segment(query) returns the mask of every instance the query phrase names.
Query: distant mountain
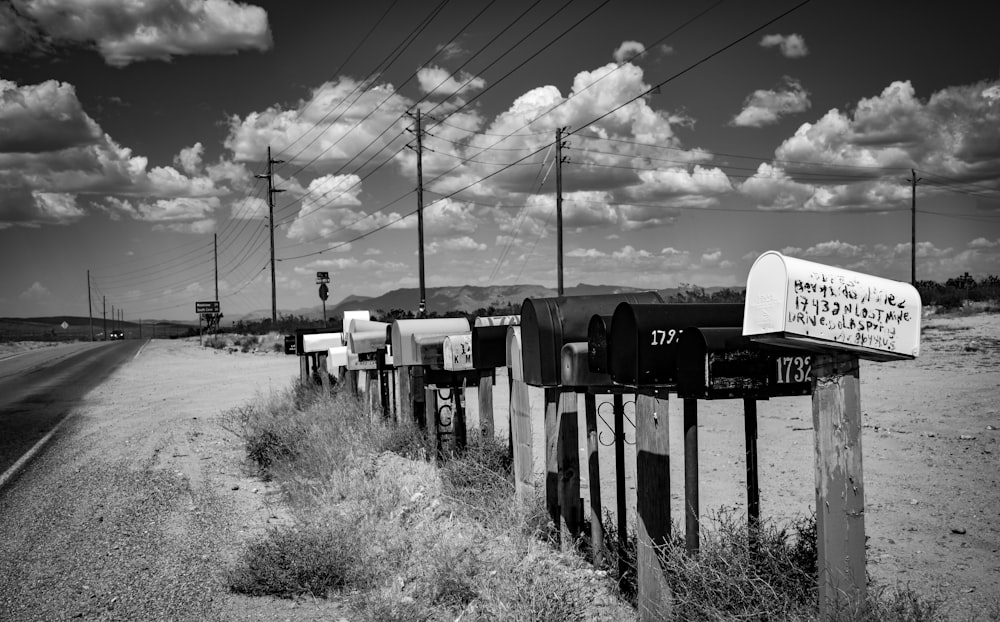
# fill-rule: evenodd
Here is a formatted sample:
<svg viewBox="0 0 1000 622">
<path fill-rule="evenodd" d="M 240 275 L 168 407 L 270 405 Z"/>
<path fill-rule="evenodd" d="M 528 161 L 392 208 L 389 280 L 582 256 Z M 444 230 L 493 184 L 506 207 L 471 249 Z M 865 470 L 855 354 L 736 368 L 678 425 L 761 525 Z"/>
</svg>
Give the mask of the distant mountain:
<svg viewBox="0 0 1000 622">
<path fill-rule="evenodd" d="M 534 284 L 475 286 L 470 285 L 427 288 L 427 311 L 441 313 L 456 311 L 474 312 L 478 309 L 511 305 L 519 306 L 525 298 L 550 297 L 557 295 L 555 288 Z M 338 302 L 327 305 L 327 316 L 337 318 L 346 310 L 390 311 L 396 309 L 416 311 L 419 305 L 419 288 L 403 288 L 372 297 L 349 295 Z M 567 296 L 592 295 L 646 291 L 642 288 L 607 285 L 581 284 L 564 289 Z M 322 305 L 292 310 L 279 310 L 279 315 L 301 316 L 310 319 L 320 319 L 322 315 Z M 226 320 L 247 319 L 257 319 L 270 317 L 270 309 L 253 311 L 240 318 L 231 318 L 227 316 Z M 667 288 L 658 291 L 665 300 L 689 288 Z M 724 288 L 720 287 L 704 288 L 705 293 L 709 294 Z"/>
</svg>

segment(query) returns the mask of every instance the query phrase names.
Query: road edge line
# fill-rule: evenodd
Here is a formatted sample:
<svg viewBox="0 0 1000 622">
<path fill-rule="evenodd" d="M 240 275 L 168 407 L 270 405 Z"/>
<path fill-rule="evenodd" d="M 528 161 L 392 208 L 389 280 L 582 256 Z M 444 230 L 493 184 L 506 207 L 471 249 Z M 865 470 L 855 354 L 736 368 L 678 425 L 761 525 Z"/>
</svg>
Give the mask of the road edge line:
<svg viewBox="0 0 1000 622">
<path fill-rule="evenodd" d="M 0 491 L 2 491 L 9 481 L 19 474 L 24 468 L 41 450 L 50 440 L 72 414 L 71 411 L 61 420 L 27 452 L 16 462 L 2 474 L 0 474 Z"/>
</svg>

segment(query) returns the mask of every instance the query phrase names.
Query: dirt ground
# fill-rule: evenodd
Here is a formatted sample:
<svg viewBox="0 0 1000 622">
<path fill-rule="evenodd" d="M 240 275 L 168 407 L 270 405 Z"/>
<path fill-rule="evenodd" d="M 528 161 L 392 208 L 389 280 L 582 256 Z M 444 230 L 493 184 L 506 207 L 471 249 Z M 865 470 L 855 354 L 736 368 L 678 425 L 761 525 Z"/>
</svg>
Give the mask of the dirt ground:
<svg viewBox="0 0 1000 622">
<path fill-rule="evenodd" d="M 0 616 L 2 620 L 121 619 L 288 620 L 338 619 L 345 613 L 332 603 L 240 598 L 226 591 L 222 574 L 248 540 L 291 519 L 277 491 L 246 472 L 240 443 L 222 427 L 222 412 L 268 391 L 286 389 L 297 374 L 297 359 L 279 354 L 230 354 L 181 341 L 153 341 L 88 397 L 85 407 L 27 472 L 0 496 Z M 957 621 L 978 610 L 981 616 L 1000 593 L 1000 314 L 924 318 L 922 355 L 915 361 L 861 364 L 868 572 L 883 585 L 903 585 L 950 602 L 946 609 Z M 762 517 L 781 520 L 809 513 L 814 505 L 813 437 L 809 397 L 775 399 L 758 405 Z M 746 508 L 742 402 L 701 402 L 699 416 L 701 511 L 704 518 L 721 507 Z M 683 525 L 683 469 L 680 401 L 670 398 L 672 515 Z M 606 505 L 614 506 L 613 449 L 601 446 L 602 494 Z M 507 380 L 498 372 L 494 396 L 498 432 L 505 432 Z M 630 445 L 626 470 L 630 519 L 634 521 L 634 447 Z M 477 426 L 475 389 L 468 391 L 469 427 Z M 540 426 L 536 434 L 536 465 L 541 464 Z M 540 394 L 532 393 L 533 407 L 540 407 Z"/>
</svg>

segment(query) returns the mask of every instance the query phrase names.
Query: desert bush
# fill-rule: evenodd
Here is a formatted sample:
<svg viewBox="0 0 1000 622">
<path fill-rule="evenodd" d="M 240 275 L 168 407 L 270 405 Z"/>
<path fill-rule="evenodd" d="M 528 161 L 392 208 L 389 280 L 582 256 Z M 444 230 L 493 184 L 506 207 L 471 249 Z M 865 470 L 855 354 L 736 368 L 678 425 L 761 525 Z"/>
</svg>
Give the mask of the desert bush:
<svg viewBox="0 0 1000 622">
<path fill-rule="evenodd" d="M 250 544 L 227 575 L 227 583 L 232 591 L 253 596 L 271 596 L 290 598 L 306 595 L 324 599 L 333 592 L 348 587 L 363 586 L 373 579 L 361 540 L 346 533 L 350 526 L 335 527 L 330 525 L 304 525 L 293 529 L 271 530 L 262 538 Z"/>
<path fill-rule="evenodd" d="M 228 346 L 228 342 L 224 335 L 213 334 L 204 338 L 203 343 L 203 347 L 220 350 L 224 349 Z"/>
</svg>

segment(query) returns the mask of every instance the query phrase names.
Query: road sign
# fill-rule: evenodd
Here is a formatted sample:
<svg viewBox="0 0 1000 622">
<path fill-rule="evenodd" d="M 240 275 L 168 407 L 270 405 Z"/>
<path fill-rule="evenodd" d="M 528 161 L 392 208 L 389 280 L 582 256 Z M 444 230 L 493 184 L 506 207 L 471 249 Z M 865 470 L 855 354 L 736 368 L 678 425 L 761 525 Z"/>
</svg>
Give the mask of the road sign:
<svg viewBox="0 0 1000 622">
<path fill-rule="evenodd" d="M 69 324 L 65 321 L 60 324 L 61 328 L 64 329 L 64 330 L 69 328 Z"/>
<path fill-rule="evenodd" d="M 330 282 L 329 272 L 325 271 L 318 271 L 316 274 L 316 283 L 326 283 Z"/>
<path fill-rule="evenodd" d="M 325 302 L 328 298 L 328 288 L 326 284 L 322 283 L 319 288 L 319 297 Z"/>
<path fill-rule="evenodd" d="M 200 301 L 196 303 L 196 313 L 200 314 L 211 313 L 220 313 L 220 305 L 219 301 Z"/>
</svg>

